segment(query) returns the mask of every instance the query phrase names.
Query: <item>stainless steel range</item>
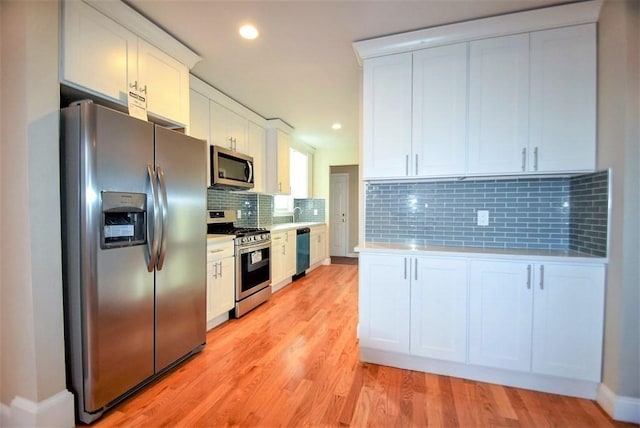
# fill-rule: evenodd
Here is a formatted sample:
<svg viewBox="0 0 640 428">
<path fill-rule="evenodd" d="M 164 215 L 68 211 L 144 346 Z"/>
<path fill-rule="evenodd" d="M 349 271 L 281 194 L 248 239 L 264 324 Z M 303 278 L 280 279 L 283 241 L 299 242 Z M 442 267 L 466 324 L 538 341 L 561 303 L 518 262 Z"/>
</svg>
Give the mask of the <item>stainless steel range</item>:
<svg viewBox="0 0 640 428">
<path fill-rule="evenodd" d="M 207 220 L 207 234 L 226 234 L 235 235 L 235 262 L 236 266 L 235 285 L 235 308 L 230 312 L 231 316 L 238 318 L 242 316 L 259 305 L 265 302 L 271 297 L 270 254 L 271 239 L 269 230 L 263 228 L 243 227 L 233 226 L 237 219 L 234 211 L 228 210 L 220 211 L 208 211 Z"/>
</svg>

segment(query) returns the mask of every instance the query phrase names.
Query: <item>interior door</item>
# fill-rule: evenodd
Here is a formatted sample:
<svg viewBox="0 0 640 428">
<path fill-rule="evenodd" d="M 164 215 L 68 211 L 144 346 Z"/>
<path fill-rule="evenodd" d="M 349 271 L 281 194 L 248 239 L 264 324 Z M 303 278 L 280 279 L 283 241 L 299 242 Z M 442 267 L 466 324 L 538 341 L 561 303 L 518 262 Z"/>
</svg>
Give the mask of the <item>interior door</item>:
<svg viewBox="0 0 640 428">
<path fill-rule="evenodd" d="M 330 255 L 344 257 L 348 255 L 347 246 L 349 240 L 348 233 L 349 229 L 348 227 L 349 215 L 348 211 L 349 191 L 348 185 L 349 181 L 349 175 L 344 173 L 335 173 L 330 175 Z"/>
</svg>

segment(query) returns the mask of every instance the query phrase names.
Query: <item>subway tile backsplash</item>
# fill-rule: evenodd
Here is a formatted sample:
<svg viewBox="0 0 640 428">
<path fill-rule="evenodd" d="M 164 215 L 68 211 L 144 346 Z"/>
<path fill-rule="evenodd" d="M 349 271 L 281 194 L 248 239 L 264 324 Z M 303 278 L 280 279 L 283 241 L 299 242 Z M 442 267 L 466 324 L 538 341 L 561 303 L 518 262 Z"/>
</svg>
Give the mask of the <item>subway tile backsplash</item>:
<svg viewBox="0 0 640 428">
<path fill-rule="evenodd" d="M 604 172 L 572 178 L 521 178 L 494 180 L 474 180 L 409 183 L 367 183 L 365 191 L 365 242 L 406 243 L 420 245 L 508 248 L 554 249 L 573 249 L 590 254 L 601 256 L 606 250 L 606 231 L 608 172 Z M 477 226 L 477 210 L 489 210 L 489 226 Z M 604 238 L 600 234 L 603 223 L 605 231 Z M 601 196 L 605 188 L 604 204 Z"/>
<path fill-rule="evenodd" d="M 240 211 L 241 217 L 234 223 L 240 227 L 267 227 L 272 225 L 271 218 L 273 208 L 273 196 L 248 192 L 239 192 L 223 190 L 219 190 L 209 187 L 207 191 L 208 201 L 207 205 L 209 210 L 229 210 Z"/>
<path fill-rule="evenodd" d="M 325 222 L 325 199 L 317 199 L 309 198 L 307 199 L 294 199 L 294 217 L 297 222 Z"/>
</svg>

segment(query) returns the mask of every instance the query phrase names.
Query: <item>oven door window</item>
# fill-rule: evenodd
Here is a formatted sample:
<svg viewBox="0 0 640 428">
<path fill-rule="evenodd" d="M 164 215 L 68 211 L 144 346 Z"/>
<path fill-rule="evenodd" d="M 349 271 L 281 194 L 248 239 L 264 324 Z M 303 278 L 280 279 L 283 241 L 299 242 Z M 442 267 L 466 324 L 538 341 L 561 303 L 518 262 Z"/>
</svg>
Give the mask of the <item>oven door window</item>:
<svg viewBox="0 0 640 428">
<path fill-rule="evenodd" d="M 248 291 L 255 287 L 270 281 L 270 267 L 269 263 L 270 257 L 270 247 L 266 247 L 258 250 L 246 252 L 241 254 L 241 269 L 241 290 L 243 293 Z"/>
</svg>

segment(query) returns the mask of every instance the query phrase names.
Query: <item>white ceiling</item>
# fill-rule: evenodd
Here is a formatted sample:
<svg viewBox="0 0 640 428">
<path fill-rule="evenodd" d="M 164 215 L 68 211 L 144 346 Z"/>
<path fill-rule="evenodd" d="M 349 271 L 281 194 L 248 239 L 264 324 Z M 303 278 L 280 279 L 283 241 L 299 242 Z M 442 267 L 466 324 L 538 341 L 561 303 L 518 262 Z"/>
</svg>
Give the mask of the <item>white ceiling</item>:
<svg viewBox="0 0 640 428">
<path fill-rule="evenodd" d="M 295 128 L 293 139 L 317 148 L 335 149 L 358 144 L 358 115 L 360 71 L 352 46 L 355 41 L 472 19 L 563 3 L 557 0 L 466 0 L 320 1 L 300 0 L 294 1 L 128 0 L 127 3 L 192 49 L 203 58 L 190 72 L 265 118 L 280 118 Z M 245 41 L 238 36 L 237 28 L 246 21 L 258 26 L 261 35 L 256 41 Z M 341 131 L 332 131 L 331 126 L 335 121 L 342 124 Z"/>
</svg>

